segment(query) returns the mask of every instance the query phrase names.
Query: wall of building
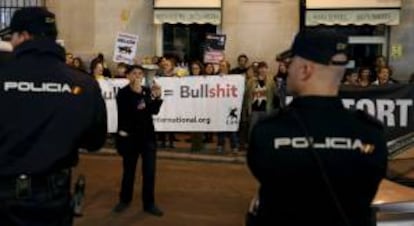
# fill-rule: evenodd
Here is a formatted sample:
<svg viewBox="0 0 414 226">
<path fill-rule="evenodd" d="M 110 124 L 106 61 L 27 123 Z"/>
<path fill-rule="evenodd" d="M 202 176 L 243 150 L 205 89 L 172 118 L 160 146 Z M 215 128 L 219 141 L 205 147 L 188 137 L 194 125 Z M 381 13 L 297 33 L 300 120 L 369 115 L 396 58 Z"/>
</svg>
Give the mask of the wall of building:
<svg viewBox="0 0 414 226">
<path fill-rule="evenodd" d="M 67 50 L 88 59 L 98 52 L 103 52 L 108 60 L 112 58 L 114 42 L 117 32 L 123 31 L 139 35 L 138 56 L 145 56 L 156 55 L 157 46 L 156 30 L 153 19 L 152 1 L 120 0 L 115 1 L 111 0 L 48 0 L 47 5 L 57 16 L 60 33 L 60 39 L 64 39 Z M 273 70 L 275 54 L 289 47 L 294 35 L 299 28 L 299 1 L 285 0 L 224 0 L 223 5 L 223 22 L 221 27 L 222 33 L 227 34 L 228 40 L 226 48 L 226 55 L 232 65 L 236 66 L 236 58 L 241 53 L 247 54 L 252 60 L 264 60 L 268 62 Z"/>
<path fill-rule="evenodd" d="M 107 56 L 112 55 L 117 32 L 125 32 L 139 35 L 139 40 L 137 54 L 140 55 L 155 55 L 154 31 L 152 7 L 152 1 L 120 0 L 115 1 L 113 0 L 95 0 L 95 31 L 96 29 L 95 38 L 95 51 L 103 51 Z"/>
<path fill-rule="evenodd" d="M 403 6 L 401 14 L 401 21 L 400 25 L 391 27 L 390 51 L 392 54 L 392 47 L 395 46 L 401 45 L 402 49 L 402 56 L 397 58 L 391 57 L 390 59 L 390 63 L 394 69 L 395 73 L 395 78 L 402 80 L 408 80 L 410 74 L 414 73 L 414 64 L 413 66 L 414 58 L 414 12 L 414 1 L 403 1 Z"/>
<path fill-rule="evenodd" d="M 67 50 L 74 53 L 83 55 L 93 53 L 95 42 L 95 2 L 91 0 L 86 1 L 82 0 L 72 0 L 68 1 L 54 0 L 48 0 L 46 3 L 49 9 L 56 14 L 59 33 L 59 39 L 63 40 Z"/>
<path fill-rule="evenodd" d="M 233 67 L 237 65 L 237 57 L 240 53 L 244 53 L 248 55 L 251 61 L 260 60 L 264 60 L 269 63 L 273 73 L 275 69 L 274 62 L 275 54 L 289 48 L 294 36 L 299 29 L 299 1 L 285 0 L 225 0 L 223 3 L 223 22 L 222 27 L 223 33 L 227 34 L 228 41 L 226 47 L 226 56 L 230 61 Z"/>
<path fill-rule="evenodd" d="M 56 14 L 60 33 L 59 39 L 63 39 L 67 50 L 81 57 L 87 61 L 99 52 L 103 53 L 109 63 L 112 58 L 115 39 L 118 32 L 125 32 L 139 35 L 138 55 L 151 55 L 155 54 L 154 28 L 152 20 L 152 1 L 120 0 L 115 1 L 111 0 L 67 0 L 63 1 L 59 0 L 47 0 L 47 6 Z"/>
</svg>

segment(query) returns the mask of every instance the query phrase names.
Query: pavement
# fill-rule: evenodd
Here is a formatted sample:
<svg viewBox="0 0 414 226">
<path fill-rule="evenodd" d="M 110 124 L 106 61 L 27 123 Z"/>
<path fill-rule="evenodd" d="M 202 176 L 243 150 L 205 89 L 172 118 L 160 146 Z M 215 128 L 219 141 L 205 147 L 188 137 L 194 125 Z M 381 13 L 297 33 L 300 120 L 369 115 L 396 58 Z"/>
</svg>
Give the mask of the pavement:
<svg viewBox="0 0 414 226">
<path fill-rule="evenodd" d="M 75 226 L 159 226 L 163 225 L 176 226 L 238 226 L 243 225 L 244 217 L 251 199 L 257 191 L 257 183 L 244 164 L 232 164 L 216 161 L 193 161 L 159 158 L 157 162 L 156 191 L 156 201 L 160 208 L 164 211 L 165 215 L 161 218 L 148 215 L 142 211 L 142 204 L 140 199 L 141 185 L 140 167 L 138 167 L 135 185 L 134 199 L 130 208 L 121 214 L 112 213 L 112 209 L 118 201 L 118 193 L 120 188 L 121 168 L 121 157 L 111 154 L 107 155 L 97 154 L 81 154 L 79 166 L 74 171 L 74 180 L 80 174 L 86 175 L 86 190 L 84 212 L 84 216 L 75 219 Z"/>
<path fill-rule="evenodd" d="M 229 226 L 243 225 L 245 214 L 252 198 L 256 193 L 258 185 L 245 164 L 245 150 L 235 153 L 230 151 L 230 147 L 226 146 L 224 152 L 217 154 L 215 142 L 206 144 L 202 151 L 191 152 L 191 144 L 184 141 L 189 136 L 185 134 L 178 134 L 179 142 L 175 142 L 175 148 L 157 149 L 156 202 L 165 214 L 162 218 L 154 217 L 143 212 L 141 206 L 140 194 L 142 178 L 140 176 L 140 162 L 138 166 L 135 187 L 135 195 L 133 203 L 126 212 L 119 214 L 112 213 L 112 208 L 117 204 L 122 170 L 122 161 L 110 139 L 106 143 L 105 147 L 96 153 L 81 152 L 80 162 L 74 171 L 74 181 L 79 174 L 85 175 L 87 179 L 87 186 L 85 198 L 84 216 L 75 219 L 75 226 L 134 226 L 143 225 L 156 226 L 160 225 L 179 226 Z"/>
<path fill-rule="evenodd" d="M 208 144 L 203 152 L 190 152 L 190 143 L 178 142 L 175 149 L 161 149 L 157 151 L 156 201 L 160 208 L 164 211 L 165 215 L 161 218 L 148 215 L 142 211 L 140 196 L 141 187 L 140 164 L 138 166 L 135 184 L 134 200 L 130 208 L 121 214 L 116 214 L 111 211 L 117 202 L 122 170 L 121 158 L 117 154 L 115 149 L 109 144 L 98 153 L 82 153 L 79 165 L 74 171 L 74 181 L 79 174 L 85 175 L 87 179 L 84 213 L 82 217 L 75 219 L 75 226 L 159 226 L 163 225 L 174 226 L 243 226 L 245 215 L 252 198 L 257 192 L 258 185 L 246 166 L 245 152 L 232 153 L 229 148 L 223 153 L 216 153 L 214 143 Z M 414 200 L 414 189 L 397 184 L 388 180 L 384 180 L 375 199 L 375 203 L 384 203 Z M 394 163 L 392 167 L 403 168 L 405 173 L 414 179 L 413 160 L 413 150 Z M 409 174 L 405 169 L 409 169 Z"/>
<path fill-rule="evenodd" d="M 173 159 L 167 156 L 158 158 L 157 163 L 156 201 L 159 207 L 164 211 L 165 215 L 161 218 L 152 216 L 143 212 L 140 198 L 141 186 L 140 167 L 138 167 L 135 185 L 134 199 L 129 209 L 119 214 L 112 213 L 112 209 L 118 201 L 122 168 L 121 158 L 113 153 L 101 154 L 81 154 L 80 163 L 73 173 L 75 179 L 81 174 L 86 175 L 86 192 L 83 216 L 75 219 L 75 226 L 159 226 L 163 225 L 176 226 L 243 226 L 245 215 L 252 198 L 257 192 L 258 184 L 248 170 L 245 164 L 237 162 L 230 163 L 222 161 L 197 161 L 185 159 Z M 414 189 L 402 186 L 390 181 L 384 180 L 375 199 L 375 203 L 384 203 L 414 200 Z M 230 159 L 234 157 L 221 156 L 220 159 Z"/>
<path fill-rule="evenodd" d="M 183 150 L 175 149 L 177 150 L 170 150 L 164 149 L 157 151 L 157 157 L 161 159 L 173 159 L 184 160 L 195 161 L 214 162 L 229 163 L 244 164 L 246 161 L 245 152 L 239 152 L 235 153 L 231 152 L 226 152 L 218 154 L 211 152 L 200 152 L 194 153 Z M 102 148 L 99 152 L 91 154 L 92 153 L 83 153 L 89 155 L 103 155 L 116 156 L 118 155 L 115 149 L 111 148 Z"/>
<path fill-rule="evenodd" d="M 204 144 L 203 150 L 191 151 L 191 143 L 185 141 L 191 137 L 185 133 L 178 133 L 176 136 L 179 140 L 173 144 L 175 144 L 175 148 L 157 148 L 157 154 L 158 158 L 165 159 L 191 160 L 196 161 L 213 162 L 232 163 L 245 164 L 246 161 L 245 156 L 246 152 L 245 148 L 241 148 L 238 152 L 232 152 L 229 143 L 225 143 L 224 152 L 218 153 L 216 150 L 216 140 L 213 140 L 213 142 Z M 93 154 L 108 155 L 117 155 L 113 140 L 109 137 L 103 149 Z M 86 152 L 82 152 L 86 154 Z"/>
</svg>

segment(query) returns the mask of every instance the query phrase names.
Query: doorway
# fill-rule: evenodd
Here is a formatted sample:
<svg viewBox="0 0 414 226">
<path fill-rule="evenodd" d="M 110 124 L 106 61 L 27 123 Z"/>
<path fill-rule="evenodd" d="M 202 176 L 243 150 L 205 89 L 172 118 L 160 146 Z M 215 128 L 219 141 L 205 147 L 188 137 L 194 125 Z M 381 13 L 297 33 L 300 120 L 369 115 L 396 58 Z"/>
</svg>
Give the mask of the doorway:
<svg viewBox="0 0 414 226">
<path fill-rule="evenodd" d="M 188 24 L 190 25 L 182 24 L 163 24 L 163 55 L 175 55 L 180 62 L 188 62 L 196 60 L 202 61 L 205 43 L 206 34 L 211 33 L 216 33 L 217 29 L 217 26 L 209 24 Z"/>
<path fill-rule="evenodd" d="M 377 56 L 387 56 L 387 51 L 386 44 L 387 44 L 385 36 L 349 36 L 349 54 L 350 58 L 354 61 L 355 67 L 368 66 L 372 66 Z"/>
</svg>

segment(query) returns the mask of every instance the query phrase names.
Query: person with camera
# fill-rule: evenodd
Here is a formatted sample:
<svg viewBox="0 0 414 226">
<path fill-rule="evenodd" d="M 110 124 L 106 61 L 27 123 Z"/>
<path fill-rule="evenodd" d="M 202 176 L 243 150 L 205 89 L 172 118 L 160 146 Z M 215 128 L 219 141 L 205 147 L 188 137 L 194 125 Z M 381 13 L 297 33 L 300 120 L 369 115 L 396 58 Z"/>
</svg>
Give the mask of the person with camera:
<svg viewBox="0 0 414 226">
<path fill-rule="evenodd" d="M 309 225 L 328 226 L 363 226 L 374 225 L 375 217 L 370 207 L 378 189 L 380 182 L 385 176 L 387 165 L 387 149 L 381 123 L 363 111 L 352 111 L 345 109 L 338 95 L 340 85 L 348 59 L 346 54 L 347 38 L 329 29 L 318 29 L 317 31 L 307 30 L 299 32 L 294 41 L 291 49 L 286 56 L 292 58 L 288 68 L 287 89 L 293 100 L 287 107 L 256 124 L 252 132 L 247 159 L 249 168 L 260 184 L 258 209 L 255 219 L 257 225 L 264 226 L 282 225 L 289 226 Z"/>
<path fill-rule="evenodd" d="M 45 8 L 35 7 L 28 7 L 16 11 L 13 16 L 9 27 L 0 32 L 2 36 L 11 35 L 11 41 L 14 57 L 0 67 L 0 218 L 0 224 L 9 226 L 52 225 L 66 226 L 73 225 L 73 210 L 70 192 L 71 180 L 71 169 L 78 161 L 78 149 L 97 150 L 101 148 L 105 141 L 106 135 L 106 108 L 97 82 L 85 74 L 71 68 L 65 64 L 65 50 L 55 42 L 58 34 L 55 15 Z"/>
<path fill-rule="evenodd" d="M 142 86 L 143 79 L 145 74 L 145 69 L 139 65 L 128 66 L 126 71 L 126 75 L 130 82 L 129 85 L 121 89 L 118 93 L 117 97 L 118 119 L 118 132 L 116 140 L 117 149 L 123 160 L 123 172 L 121 189 L 118 203 L 112 211 L 118 213 L 122 212 L 128 208 L 132 200 L 134 185 L 136 167 L 139 156 L 142 156 L 142 172 L 143 176 L 142 197 L 142 202 L 144 211 L 156 216 L 162 216 L 163 212 L 156 206 L 154 197 L 155 181 L 156 159 L 156 139 L 154 126 L 152 116 L 158 113 L 162 104 L 161 95 L 161 87 L 154 82 L 151 88 Z"/>
</svg>

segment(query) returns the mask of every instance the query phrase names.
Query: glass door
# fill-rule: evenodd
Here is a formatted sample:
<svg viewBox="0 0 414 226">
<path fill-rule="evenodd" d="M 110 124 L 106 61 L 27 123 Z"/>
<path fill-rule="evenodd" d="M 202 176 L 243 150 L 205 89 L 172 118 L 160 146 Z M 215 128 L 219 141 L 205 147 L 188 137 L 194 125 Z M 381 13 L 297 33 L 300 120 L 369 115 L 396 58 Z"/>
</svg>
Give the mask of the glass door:
<svg viewBox="0 0 414 226">
<path fill-rule="evenodd" d="M 387 46 L 386 38 L 382 36 L 350 36 L 349 39 L 349 56 L 352 61 L 354 67 L 368 66 L 369 67 L 373 65 L 377 56 L 387 56 L 387 51 L 386 44 Z"/>
</svg>

